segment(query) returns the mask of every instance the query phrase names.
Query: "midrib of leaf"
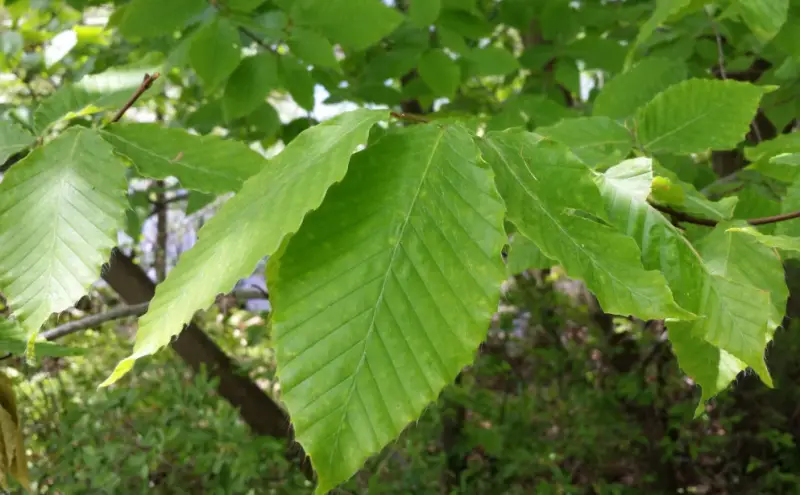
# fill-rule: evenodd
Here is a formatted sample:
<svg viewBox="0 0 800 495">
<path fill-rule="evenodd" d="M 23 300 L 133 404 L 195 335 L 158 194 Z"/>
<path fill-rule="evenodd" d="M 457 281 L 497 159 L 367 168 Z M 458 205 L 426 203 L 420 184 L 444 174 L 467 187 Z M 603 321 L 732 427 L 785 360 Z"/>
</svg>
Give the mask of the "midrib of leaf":
<svg viewBox="0 0 800 495">
<path fill-rule="evenodd" d="M 668 132 L 663 134 L 660 136 L 647 143 L 642 145 L 645 148 L 650 148 L 654 144 L 682 130 L 710 114 L 712 110 L 709 110 L 691 119 L 683 124 Z"/>
<path fill-rule="evenodd" d="M 367 333 L 362 342 L 363 348 L 359 362 L 351 377 L 352 382 L 346 399 L 343 405 L 344 412 L 334 435 L 334 444 L 327 464 L 332 465 L 334 453 L 338 451 L 338 444 L 341 437 L 341 430 L 345 423 L 353 393 L 356 389 L 356 377 L 360 372 L 366 362 L 366 348 L 374 332 L 376 319 L 378 312 L 383 305 L 384 294 L 389 277 L 393 274 L 393 266 L 406 232 L 411 216 L 432 166 L 434 157 L 445 131 L 441 129 L 432 149 L 420 181 L 405 217 L 398 236 L 398 241 L 392 249 L 391 255 L 373 311 Z M 379 390 L 379 395 L 388 411 L 383 395 Z M 370 420 L 370 428 L 375 429 Z M 391 367 L 398 373 L 393 364 Z"/>
<path fill-rule="evenodd" d="M 575 246 L 577 250 L 585 255 L 596 269 L 600 269 L 621 286 L 627 287 L 634 294 L 641 296 L 644 300 L 650 299 L 642 294 L 633 290 L 626 283 L 622 281 L 612 272 L 602 269 L 602 264 L 598 263 L 596 257 L 591 253 L 587 251 L 578 243 L 574 239 L 570 233 L 563 228 L 561 222 L 546 208 L 540 198 L 527 187 L 516 172 L 513 167 L 507 165 L 506 167 L 526 193 L 537 205 L 539 210 L 543 212 L 566 238 L 570 240 L 571 244 Z M 485 141 L 498 152 L 498 156 L 503 156 L 502 152 L 489 140 Z M 545 253 L 547 256 L 557 260 L 559 258 L 551 253 Z M 533 173 L 527 166 L 527 162 L 523 162 L 526 163 L 525 169 L 529 171 L 533 177 Z M 503 160 L 505 164 L 508 161 Z"/>
</svg>

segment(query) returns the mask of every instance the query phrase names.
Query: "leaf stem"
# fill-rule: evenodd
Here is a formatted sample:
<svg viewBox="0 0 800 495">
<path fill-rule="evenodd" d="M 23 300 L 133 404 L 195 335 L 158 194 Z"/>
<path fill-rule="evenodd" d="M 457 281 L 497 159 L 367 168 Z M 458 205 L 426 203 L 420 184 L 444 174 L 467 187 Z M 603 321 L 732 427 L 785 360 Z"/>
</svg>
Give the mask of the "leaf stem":
<svg viewBox="0 0 800 495">
<path fill-rule="evenodd" d="M 137 89 L 123 106 L 115 115 L 110 122 L 113 123 L 118 122 L 124 115 L 136 102 L 143 94 L 146 90 L 150 88 L 153 84 L 161 75 L 157 72 L 153 74 L 145 74 L 143 81 Z"/>
<path fill-rule="evenodd" d="M 714 220 L 695 217 L 686 213 L 678 211 L 668 206 L 651 203 L 649 204 L 657 210 L 669 215 L 678 221 L 699 225 L 711 227 L 715 227 L 719 222 Z M 797 211 L 788 213 L 765 217 L 746 219 L 745 221 L 751 225 L 757 226 L 782 222 L 798 218 L 800 218 L 800 211 Z"/>
</svg>

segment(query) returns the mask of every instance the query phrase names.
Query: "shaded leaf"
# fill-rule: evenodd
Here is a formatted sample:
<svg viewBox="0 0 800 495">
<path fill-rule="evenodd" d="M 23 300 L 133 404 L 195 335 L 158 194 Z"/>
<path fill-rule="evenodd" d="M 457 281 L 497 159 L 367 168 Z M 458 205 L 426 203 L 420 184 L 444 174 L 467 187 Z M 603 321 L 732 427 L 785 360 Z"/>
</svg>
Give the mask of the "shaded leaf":
<svg viewBox="0 0 800 495">
<path fill-rule="evenodd" d="M 362 50 L 374 44 L 392 32 L 401 23 L 403 16 L 394 9 L 386 6 L 379 0 L 295 0 L 292 5 L 291 16 L 297 25 L 313 27 L 324 34 L 330 40 L 356 50 Z"/>
<path fill-rule="evenodd" d="M 159 286 L 147 312 L 140 320 L 133 355 L 121 362 L 103 385 L 109 385 L 129 371 L 136 359 L 153 353 L 168 343 L 192 317 L 196 310 L 207 308 L 218 294 L 230 291 L 238 280 L 249 275 L 263 257 L 273 254 L 285 237 L 297 231 L 307 213 L 320 205 L 328 188 L 343 178 L 347 170 L 350 155 L 356 147 L 366 142 L 371 126 L 388 116 L 388 110 L 356 110 L 336 117 L 309 129 L 298 136 L 264 168 L 245 182 L 240 192 L 222 206 L 218 213 L 200 229 L 198 243 L 182 255 L 176 266 Z"/>
<path fill-rule="evenodd" d="M 247 115 L 264 102 L 269 93 L 281 85 L 278 69 L 278 57 L 270 52 L 263 52 L 256 55 L 244 58 L 229 77 L 225 89 L 222 104 L 225 119 L 229 121 Z"/>
<path fill-rule="evenodd" d="M 659 93 L 671 86 L 686 79 L 688 71 L 684 62 L 680 60 L 655 57 L 648 57 L 637 64 L 631 69 L 616 76 L 611 81 L 604 85 L 593 104 L 593 116 L 605 116 L 616 119 L 623 119 L 633 115 L 642 106 L 648 102 Z"/>
<path fill-rule="evenodd" d="M 741 16 L 745 23 L 749 26 L 751 30 L 761 42 L 766 42 L 772 39 L 778 33 L 785 22 L 786 22 L 789 11 L 789 0 L 736 0 L 736 6 Z"/>
<path fill-rule="evenodd" d="M 435 49 L 429 51 L 423 55 L 419 62 L 418 69 L 419 75 L 426 84 L 432 89 L 434 93 L 441 96 L 450 97 L 454 95 L 460 84 L 461 80 L 461 70 L 458 64 L 453 60 L 442 50 Z"/>
<path fill-rule="evenodd" d="M 633 141 L 631 134 L 625 127 L 606 117 L 582 117 L 571 119 L 565 119 L 552 126 L 536 128 L 536 133 L 567 145 L 575 155 L 591 168 L 609 166 L 620 162 L 631 152 Z"/>
<path fill-rule="evenodd" d="M 14 123 L 4 120 L 0 120 L 0 165 L 6 162 L 9 157 L 33 144 L 36 138 L 20 126 Z"/>
<path fill-rule="evenodd" d="M 438 17 L 441 9 L 441 0 L 411 0 L 408 11 L 409 17 L 414 23 L 421 27 L 426 27 L 434 23 Z"/>
<path fill-rule="evenodd" d="M 333 47 L 327 39 L 319 34 L 311 30 L 300 28 L 293 29 L 287 42 L 291 50 L 296 56 L 310 64 L 322 67 L 339 68 L 339 64 L 334 54 Z"/>
<path fill-rule="evenodd" d="M 191 45 L 189 49 L 189 60 L 193 69 L 201 80 L 206 91 L 210 93 L 214 91 L 224 82 L 239 65 L 241 48 L 239 34 L 235 26 L 226 19 L 215 17 L 212 21 L 207 23 L 198 29 L 191 39 Z"/>
<path fill-rule="evenodd" d="M 551 268 L 557 263 L 543 254 L 537 245 L 523 235 L 515 235 L 511 242 L 507 260 L 507 270 L 509 274 L 514 275 L 524 272 L 527 270 Z"/>
<path fill-rule="evenodd" d="M 118 25 L 121 34 L 126 37 L 142 38 L 152 37 L 169 34 L 180 29 L 194 17 L 200 14 L 209 6 L 205 0 L 170 0 L 166 2 L 162 0 L 134 0 L 125 6 L 124 11 Z"/>
<path fill-rule="evenodd" d="M 221 193 L 239 190 L 246 179 L 262 170 L 268 164 L 265 158 L 242 143 L 212 135 L 198 136 L 177 128 L 168 128 L 155 124 L 112 124 L 103 134 L 104 138 L 114 146 L 115 151 L 128 158 L 142 175 L 149 178 L 162 179 L 172 176 L 178 178 L 184 188 L 210 193 Z"/>
<path fill-rule="evenodd" d="M 512 53 L 503 48 L 494 46 L 488 46 L 490 47 L 474 49 L 465 55 L 470 74 L 474 76 L 503 76 L 520 68 L 519 63 Z"/>
</svg>

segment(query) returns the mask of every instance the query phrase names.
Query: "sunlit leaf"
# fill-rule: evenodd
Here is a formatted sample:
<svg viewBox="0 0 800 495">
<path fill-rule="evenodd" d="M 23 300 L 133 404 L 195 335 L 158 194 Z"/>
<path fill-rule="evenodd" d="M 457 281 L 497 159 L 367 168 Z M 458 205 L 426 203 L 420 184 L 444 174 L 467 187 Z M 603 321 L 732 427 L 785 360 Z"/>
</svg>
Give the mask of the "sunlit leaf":
<svg viewBox="0 0 800 495">
<path fill-rule="evenodd" d="M 282 241 L 299 228 L 306 214 L 320 205 L 328 187 L 344 178 L 351 154 L 356 147 L 365 143 L 371 126 L 389 115 L 386 110 L 357 110 L 339 116 L 309 129 L 298 136 L 276 157 L 258 173 L 247 180 L 238 194 L 228 201 L 200 231 L 196 245 L 185 252 L 163 283 L 159 284 L 148 311 L 140 320 L 133 355 L 121 362 L 103 385 L 109 385 L 129 371 L 136 359 L 153 353 L 169 343 L 172 337 L 178 334 L 197 310 L 207 308 L 218 294 L 230 291 L 238 280 L 249 275 L 262 258 L 275 252 Z"/>
<path fill-rule="evenodd" d="M 496 308 L 504 272 L 500 253 L 506 238 L 503 228 L 504 206 L 493 186 L 490 171 L 480 165 L 478 151 L 467 132 L 459 127 L 418 126 L 385 136 L 372 147 L 354 156 L 347 178 L 332 188 L 319 210 L 312 212 L 268 273 L 274 306 L 273 326 L 283 401 L 287 404 L 297 437 L 318 473 L 317 493 L 324 493 L 356 472 L 370 454 L 376 453 L 400 433 L 472 359 Z"/>
</svg>

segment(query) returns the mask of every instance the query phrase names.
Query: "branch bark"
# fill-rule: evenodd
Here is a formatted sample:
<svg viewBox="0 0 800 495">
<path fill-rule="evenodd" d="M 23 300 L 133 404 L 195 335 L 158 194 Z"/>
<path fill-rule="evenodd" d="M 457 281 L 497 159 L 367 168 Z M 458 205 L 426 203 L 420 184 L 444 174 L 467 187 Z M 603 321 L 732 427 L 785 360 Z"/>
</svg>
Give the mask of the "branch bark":
<svg viewBox="0 0 800 495">
<path fill-rule="evenodd" d="M 243 420 L 257 434 L 293 441 L 293 434 L 287 413 L 257 385 L 239 371 L 229 357 L 194 323 L 189 323 L 171 346 L 186 363 L 197 373 L 204 366 L 210 377 L 218 379 L 217 392 L 239 411 Z M 155 294 L 155 285 L 141 268 L 123 253 L 115 249 L 108 269 L 103 271 L 102 277 L 128 304 L 135 305 L 149 302 Z M 298 454 L 298 460 L 302 458 L 302 470 L 309 479 L 313 479 L 313 472 L 307 458 L 300 450 L 299 445 L 295 444 Z"/>
</svg>

